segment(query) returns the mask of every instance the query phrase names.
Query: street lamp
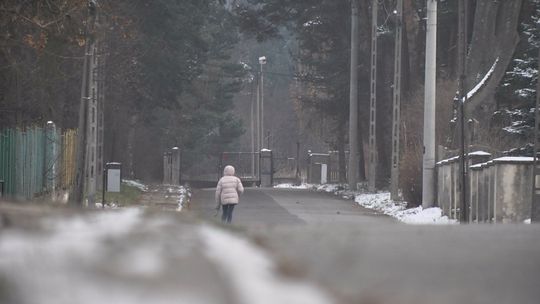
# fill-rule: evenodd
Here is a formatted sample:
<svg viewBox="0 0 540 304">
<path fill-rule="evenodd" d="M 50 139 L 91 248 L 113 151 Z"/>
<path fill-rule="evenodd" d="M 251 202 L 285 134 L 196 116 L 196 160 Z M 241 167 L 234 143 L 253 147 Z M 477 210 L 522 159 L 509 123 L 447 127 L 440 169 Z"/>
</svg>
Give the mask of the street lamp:
<svg viewBox="0 0 540 304">
<path fill-rule="evenodd" d="M 264 135 L 264 84 L 263 69 L 263 65 L 265 65 L 268 59 L 264 56 L 261 57 L 259 57 L 260 71 L 260 121 L 259 140 L 260 142 L 259 147 L 262 148 L 264 144 L 264 139 L 263 141 Z"/>
</svg>

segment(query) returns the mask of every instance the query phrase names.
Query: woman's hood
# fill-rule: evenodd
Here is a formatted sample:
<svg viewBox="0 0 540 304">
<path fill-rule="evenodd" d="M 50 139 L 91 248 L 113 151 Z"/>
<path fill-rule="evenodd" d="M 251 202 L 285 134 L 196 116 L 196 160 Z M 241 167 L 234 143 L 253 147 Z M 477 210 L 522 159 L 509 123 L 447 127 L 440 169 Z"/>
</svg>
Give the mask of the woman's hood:
<svg viewBox="0 0 540 304">
<path fill-rule="evenodd" d="M 227 165 L 224 169 L 223 174 L 226 176 L 233 176 L 235 173 L 235 168 L 233 166 Z"/>
</svg>

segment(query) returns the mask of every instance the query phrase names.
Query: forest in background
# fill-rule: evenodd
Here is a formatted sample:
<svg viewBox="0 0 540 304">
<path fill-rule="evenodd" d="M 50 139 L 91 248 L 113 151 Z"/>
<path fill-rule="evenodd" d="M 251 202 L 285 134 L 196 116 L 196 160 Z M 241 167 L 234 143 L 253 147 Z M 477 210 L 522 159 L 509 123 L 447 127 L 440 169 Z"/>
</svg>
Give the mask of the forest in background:
<svg viewBox="0 0 540 304">
<path fill-rule="evenodd" d="M 245 67 L 230 59 L 230 52 L 239 39 L 231 14 L 220 1 L 206 0 L 179 1 L 167 0 L 145 1 L 116 1 L 100 0 L 96 6 L 103 23 L 92 35 L 97 35 L 104 45 L 105 67 L 105 161 L 122 161 L 127 176 L 156 181 L 161 175 L 162 152 L 176 144 L 190 151 L 212 153 L 223 150 L 245 130 L 242 124 L 233 114 L 233 98 L 240 90 L 246 74 Z M 0 127 L 24 127 L 32 125 L 44 125 L 46 121 L 52 120 L 61 128 L 75 128 L 77 124 L 84 53 L 87 0 L 60 0 L 30 1 L 8 0 L 0 2 L 0 117 Z"/>
<path fill-rule="evenodd" d="M 540 5 L 538 0 L 508 1 L 475 0 L 466 2 L 469 6 L 466 90 L 472 90 L 493 67 L 490 76 L 469 100 L 466 106 L 467 119 L 471 121 L 468 127 L 467 142 L 470 149 L 481 149 L 499 155 L 532 154 L 531 144 L 538 70 L 538 23 L 540 15 Z M 236 13 L 241 16 L 243 32 L 261 41 L 280 38 L 284 27 L 297 39 L 298 51 L 293 54 L 298 82 L 292 99 L 317 122 L 320 116 L 328 118 L 327 128 L 338 150 L 347 149 L 350 37 L 350 1 L 315 0 L 305 1 L 275 0 L 253 1 L 239 1 Z M 424 71 L 426 2 L 418 0 L 404 0 L 403 14 L 402 69 L 402 137 L 400 185 L 407 202 L 421 202 L 421 186 Z M 458 61 L 458 1 L 438 1 L 437 73 L 437 145 L 444 147 L 438 158 L 450 155 L 458 148 L 459 138 L 455 123 L 457 116 L 458 77 L 461 73 Z M 389 183 L 391 144 L 390 140 L 394 52 L 394 33 L 397 21 L 394 12 L 396 1 L 384 0 L 378 2 L 377 122 L 378 152 L 378 187 L 384 187 Z M 360 15 L 359 96 L 360 143 L 366 150 L 369 115 L 369 92 L 371 1 L 359 1 Z"/>
<path fill-rule="evenodd" d="M 105 42 L 106 72 L 105 159 L 123 162 L 130 176 L 150 180 L 159 179 L 161 172 L 162 151 L 175 145 L 196 153 L 215 153 L 240 144 L 241 150 L 249 147 L 248 105 L 252 102 L 254 81 L 257 77 L 257 57 L 265 54 L 269 59 L 266 89 L 269 114 L 265 123 L 272 132 L 272 146 L 286 154 L 293 155 L 297 139 L 306 138 L 303 151 L 310 145 L 338 150 L 347 150 L 350 37 L 350 0 L 231 0 L 227 1 L 197 0 L 114 1 L 100 0 L 98 8 L 106 22 L 96 33 Z M 76 128 L 80 95 L 87 0 L 4 0 L 0 4 L 0 127 L 23 127 L 53 121 L 61 128 Z M 474 120 L 468 144 L 492 152 L 530 154 L 538 64 L 540 0 L 495 1 L 468 0 L 470 13 L 467 87 L 472 88 L 497 61 L 492 76 L 467 105 L 468 117 Z M 402 162 L 401 186 L 408 201 L 419 201 L 421 181 L 424 52 L 425 48 L 425 0 L 404 0 Z M 437 143 L 451 150 L 457 147 L 454 98 L 457 91 L 457 78 L 460 72 L 457 63 L 458 1 L 439 1 L 437 65 L 438 76 L 437 101 Z M 395 19 L 393 13 L 396 1 L 380 0 L 379 5 L 378 114 L 379 185 L 384 188 L 389 178 L 391 117 Z M 370 1 L 360 1 L 360 26 L 359 87 L 360 143 L 366 144 L 369 99 Z"/>
</svg>

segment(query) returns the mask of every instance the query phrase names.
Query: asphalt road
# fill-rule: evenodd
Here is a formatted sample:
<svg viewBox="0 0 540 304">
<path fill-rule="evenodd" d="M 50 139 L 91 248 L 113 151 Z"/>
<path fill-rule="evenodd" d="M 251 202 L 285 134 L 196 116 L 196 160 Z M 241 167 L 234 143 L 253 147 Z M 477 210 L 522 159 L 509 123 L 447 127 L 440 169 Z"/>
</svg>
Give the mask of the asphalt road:
<svg viewBox="0 0 540 304">
<path fill-rule="evenodd" d="M 40 205 L 0 204 L 0 303 L 27 304 L 109 303 L 122 304 L 154 303 L 309 304 L 327 303 L 348 304 L 540 304 L 540 225 L 465 225 L 419 226 L 406 225 L 331 195 L 303 190 L 277 189 L 248 189 L 234 213 L 233 225 L 222 225 L 214 215 L 214 189 L 195 190 L 190 209 L 177 212 L 178 191 L 158 186 L 147 193 L 136 208 L 85 210 L 46 207 Z"/>
<path fill-rule="evenodd" d="M 351 202 L 330 195 L 302 190 L 278 189 L 248 189 L 235 211 L 234 226 L 243 228 L 244 233 L 269 252 L 283 273 L 314 282 L 334 296 L 337 303 L 406 303 L 424 304 L 486 303 L 540 303 L 540 225 L 464 225 L 416 226 L 403 224 L 355 205 Z M 212 217 L 213 199 L 213 189 L 205 189 L 196 192 L 193 203 L 193 209 L 207 219 Z"/>
<path fill-rule="evenodd" d="M 233 215 L 233 223 L 238 226 L 250 227 L 317 224 L 331 223 L 338 224 L 360 224 L 395 223 L 392 219 L 386 216 L 359 206 L 351 200 L 345 200 L 327 193 L 321 193 L 305 190 L 268 188 L 246 188 L 245 193 L 240 197 L 240 202 L 235 208 Z M 191 205 L 191 209 L 205 218 L 210 219 L 214 218 L 216 205 L 214 199 L 215 189 L 199 189 L 194 192 Z"/>
</svg>

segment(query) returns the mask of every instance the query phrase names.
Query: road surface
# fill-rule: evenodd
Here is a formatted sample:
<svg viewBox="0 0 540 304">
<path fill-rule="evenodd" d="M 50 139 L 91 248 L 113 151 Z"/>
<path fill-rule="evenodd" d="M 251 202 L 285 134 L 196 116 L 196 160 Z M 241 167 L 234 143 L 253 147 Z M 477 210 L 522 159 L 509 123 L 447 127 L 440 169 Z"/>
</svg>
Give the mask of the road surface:
<svg viewBox="0 0 540 304">
<path fill-rule="evenodd" d="M 195 191 L 189 211 L 176 212 L 175 198 L 171 200 L 171 191 L 150 193 L 139 203 L 145 207 L 80 212 L 37 206 L 22 207 L 16 204 L 0 204 L 0 303 L 28 304 L 99 303 L 230 303 L 253 304 L 287 303 L 296 304 L 340 303 L 381 304 L 387 303 L 446 304 L 540 303 L 540 225 L 471 225 L 415 226 L 405 225 L 330 195 L 302 190 L 264 189 L 248 189 L 235 211 L 232 225 L 222 225 L 214 216 L 213 188 Z"/>
<path fill-rule="evenodd" d="M 373 211 L 361 207 L 350 200 L 344 200 L 331 194 L 295 189 L 261 188 L 246 188 L 245 192 L 240 199 L 240 204 L 236 206 L 233 215 L 233 221 L 235 225 L 249 227 L 296 225 L 331 223 L 338 224 L 372 224 L 381 222 L 388 223 L 394 222 L 391 218 Z M 214 200 L 215 189 L 199 189 L 194 192 L 191 209 L 205 218 L 211 219 L 215 214 L 215 209 L 216 204 Z"/>
</svg>

